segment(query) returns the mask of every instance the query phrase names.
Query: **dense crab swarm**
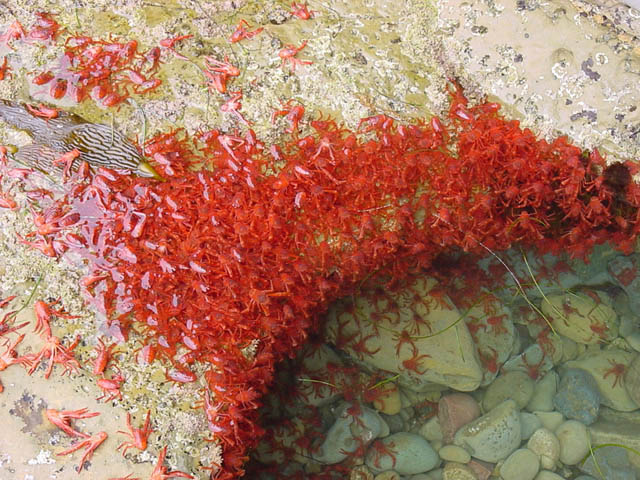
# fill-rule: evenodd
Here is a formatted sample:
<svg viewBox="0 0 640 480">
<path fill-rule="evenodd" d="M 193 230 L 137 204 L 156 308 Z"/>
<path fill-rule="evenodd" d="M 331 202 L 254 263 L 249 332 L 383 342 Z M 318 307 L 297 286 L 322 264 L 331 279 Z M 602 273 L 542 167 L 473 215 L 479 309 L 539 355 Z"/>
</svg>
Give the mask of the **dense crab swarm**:
<svg viewBox="0 0 640 480">
<path fill-rule="evenodd" d="M 223 446 L 223 464 L 212 471 L 212 478 L 227 479 L 241 477 L 246 456 L 263 432 L 256 420 L 260 399 L 272 383 L 275 362 L 292 355 L 319 323 L 319 317 L 333 300 L 353 292 L 374 275 L 389 285 L 399 284 L 408 274 L 430 266 L 437 254 L 457 249 L 478 253 L 507 248 L 516 243 L 546 251 L 566 251 L 575 257 L 584 257 L 593 245 L 608 240 L 627 252 L 632 248 L 640 226 L 638 219 L 639 186 L 630 181 L 629 166 L 617 165 L 615 176 L 597 152 L 585 153 L 562 138 L 549 143 L 499 116 L 497 104 L 484 103 L 471 108 L 459 90 L 454 93 L 448 118 L 399 126 L 383 114 L 363 120 L 356 133 L 327 118 L 310 122 L 314 133 L 301 138 L 294 132 L 286 144 L 266 149 L 253 132 L 229 135 L 213 129 L 189 140 L 177 130 L 151 139 L 143 148 L 167 182 L 160 182 L 100 168 L 93 174 L 84 164 L 66 184 L 67 193 L 56 201 L 41 200 L 38 221 L 50 227 L 35 234 L 32 244 L 55 256 L 71 250 L 84 257 L 92 273 L 82 281 L 91 303 L 107 315 L 111 335 L 124 339 L 133 321 L 145 327 L 149 349 L 173 364 L 169 379 L 178 382 L 195 382 L 194 361 L 208 365 L 203 406 L 213 438 Z"/>
</svg>

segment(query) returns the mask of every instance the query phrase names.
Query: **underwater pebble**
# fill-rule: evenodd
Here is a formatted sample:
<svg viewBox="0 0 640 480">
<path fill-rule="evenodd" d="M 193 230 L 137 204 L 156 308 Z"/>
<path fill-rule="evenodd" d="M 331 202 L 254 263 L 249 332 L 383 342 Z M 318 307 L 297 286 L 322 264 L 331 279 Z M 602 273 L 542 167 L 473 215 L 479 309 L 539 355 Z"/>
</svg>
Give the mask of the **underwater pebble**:
<svg viewBox="0 0 640 480">
<path fill-rule="evenodd" d="M 537 381 L 534 388 L 534 392 L 526 407 L 529 412 L 538 411 L 553 411 L 553 398 L 557 392 L 559 377 L 555 371 L 550 371 Z"/>
<path fill-rule="evenodd" d="M 441 397 L 438 405 L 438 413 L 437 417 L 442 433 L 444 441 L 448 443 L 452 441 L 455 434 L 460 427 L 474 420 L 480 416 L 480 407 L 477 401 L 471 395 L 460 393 L 455 393 Z"/>
<path fill-rule="evenodd" d="M 508 399 L 513 399 L 516 403 L 517 408 L 522 409 L 527 405 L 533 394 L 534 390 L 534 381 L 526 373 L 519 371 L 509 371 L 497 377 L 491 385 L 487 389 L 484 396 L 482 404 L 485 411 L 489 411 L 499 404 Z"/>
<path fill-rule="evenodd" d="M 627 413 L 608 411 L 609 420 L 600 419 L 595 423 L 589 427 L 589 433 L 592 445 L 610 444 L 623 445 L 640 452 L 640 412 Z M 637 467 L 640 473 L 640 456 L 629 452 L 628 456 L 631 463 Z"/>
<path fill-rule="evenodd" d="M 521 436 L 522 440 L 526 440 L 530 438 L 533 433 L 537 430 L 542 427 L 542 422 L 539 417 L 532 413 L 520 412 L 521 430 Z"/>
<path fill-rule="evenodd" d="M 533 480 L 566 480 L 561 476 L 551 471 L 547 470 L 541 470 L 536 476 Z"/>
<path fill-rule="evenodd" d="M 558 411 L 562 413 L 567 419 L 574 419 L 588 425 L 594 422 L 597 417 L 600 405 L 600 395 L 597 383 L 591 374 L 584 370 L 576 368 L 569 368 L 562 375 L 558 391 L 553 400 L 554 405 Z"/>
<path fill-rule="evenodd" d="M 431 418 L 420 428 L 419 433 L 429 441 L 431 442 L 436 441 L 443 441 L 443 435 L 438 418 L 439 417 L 435 416 Z"/>
<path fill-rule="evenodd" d="M 640 405 L 640 355 L 636 355 L 627 368 L 624 375 L 624 384 L 631 399 L 638 405 Z"/>
<path fill-rule="evenodd" d="M 379 413 L 383 413 L 387 415 L 395 415 L 399 413 L 402 407 L 400 393 L 398 387 L 393 382 L 389 382 L 379 387 L 382 391 L 382 393 L 378 395 L 372 403 L 373 408 L 376 409 Z"/>
<path fill-rule="evenodd" d="M 449 462 L 444 465 L 443 474 L 443 480 L 477 480 L 477 477 L 472 469 L 471 469 L 466 465 L 459 463 L 453 462 Z"/>
<path fill-rule="evenodd" d="M 491 475 L 494 469 L 495 464 L 472 458 L 470 462 L 466 465 L 472 470 L 473 470 L 478 480 L 487 480 Z"/>
<path fill-rule="evenodd" d="M 522 448 L 513 452 L 504 462 L 500 468 L 500 475 L 503 480 L 533 480 L 539 471 L 540 463 L 538 456 L 533 452 L 526 448 Z"/>
<path fill-rule="evenodd" d="M 555 431 L 557 427 L 565 421 L 564 417 L 561 413 L 553 411 L 554 412 L 537 412 L 537 411 L 533 413 L 539 418 L 542 423 L 542 427 L 546 428 L 551 431 Z"/>
<path fill-rule="evenodd" d="M 447 445 L 438 450 L 438 454 L 442 460 L 450 462 L 454 462 L 462 464 L 468 463 L 471 459 L 471 455 L 464 448 L 454 445 Z"/>
<path fill-rule="evenodd" d="M 397 472 L 389 470 L 391 471 L 386 471 L 379 474 L 374 477 L 374 480 L 401 480 L 401 477 Z"/>
<path fill-rule="evenodd" d="M 547 469 L 553 469 L 560 457 L 560 442 L 554 433 L 545 428 L 541 428 L 535 431 L 527 443 L 527 448 L 534 452 L 540 459 L 541 467 Z"/>
<path fill-rule="evenodd" d="M 369 447 L 365 456 L 365 463 L 374 473 L 392 469 L 402 475 L 408 475 L 426 472 L 439 464 L 439 456 L 426 439 L 417 434 L 406 432 L 399 432 L 378 440 Z"/>
<path fill-rule="evenodd" d="M 364 465 L 357 465 L 352 467 L 350 473 L 349 480 L 374 480 L 374 476 L 372 472 Z"/>
<path fill-rule="evenodd" d="M 575 420 L 567 420 L 558 427 L 554 432 L 560 443 L 560 461 L 566 465 L 575 465 L 582 460 L 589 451 L 589 436 L 588 431 L 585 425 Z"/>
<path fill-rule="evenodd" d="M 577 477 L 576 476 L 575 480 L 598 480 L 590 475 L 581 475 Z"/>
<path fill-rule="evenodd" d="M 484 415 L 460 428 L 454 436 L 454 443 L 467 449 L 475 458 L 490 462 L 495 462 L 504 458 L 520 446 L 521 434 L 520 416 L 515 401 L 508 399 Z"/>
<path fill-rule="evenodd" d="M 638 404 L 632 400 L 625 387 L 625 380 L 624 373 L 636 354 L 613 348 L 605 350 L 595 351 L 588 351 L 577 359 L 566 363 L 567 368 L 580 368 L 590 373 L 594 379 L 600 392 L 601 403 L 618 411 L 629 412 L 638 408 Z"/>
<path fill-rule="evenodd" d="M 589 456 L 585 462 L 579 466 L 580 470 L 593 476 L 600 477 L 610 480 L 636 480 L 636 475 L 632 466 L 630 465 L 626 450 L 615 446 L 607 446 L 593 450 L 593 456 Z M 594 463 L 594 455 L 596 460 Z"/>
<path fill-rule="evenodd" d="M 612 340 L 618 335 L 618 320 L 616 312 L 610 307 L 611 299 L 606 293 L 590 289 L 587 293 L 581 292 L 558 295 L 550 295 L 545 298 L 549 300 L 542 303 L 541 309 L 549 319 L 557 332 L 579 343 L 593 345 Z M 598 296 L 598 303 L 590 295 Z"/>
<path fill-rule="evenodd" d="M 364 406 L 359 406 L 360 414 L 356 417 L 348 412 L 353 408 L 352 404 L 346 403 L 338 410 L 336 422 L 330 427 L 322 444 L 311 456 L 317 461 L 328 464 L 335 464 L 344 460 L 361 445 L 366 445 L 380 435 L 388 432 L 388 428 L 382 419 L 375 410 Z"/>
</svg>

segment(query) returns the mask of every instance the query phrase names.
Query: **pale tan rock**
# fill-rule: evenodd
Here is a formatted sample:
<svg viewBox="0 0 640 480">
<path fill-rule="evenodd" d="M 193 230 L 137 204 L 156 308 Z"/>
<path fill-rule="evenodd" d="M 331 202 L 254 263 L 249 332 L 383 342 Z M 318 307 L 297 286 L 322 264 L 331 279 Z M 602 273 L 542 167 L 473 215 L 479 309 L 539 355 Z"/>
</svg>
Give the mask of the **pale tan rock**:
<svg viewBox="0 0 640 480">
<path fill-rule="evenodd" d="M 392 382 L 389 382 L 379 387 L 381 389 L 381 393 L 377 395 L 375 399 L 372 403 L 373 408 L 387 415 L 395 415 L 400 412 L 402 405 L 400 393 L 396 384 Z"/>
<path fill-rule="evenodd" d="M 443 473 L 443 480 L 477 480 L 475 473 L 470 467 L 461 463 L 452 462 L 448 462 L 444 464 Z"/>
<path fill-rule="evenodd" d="M 599 297 L 599 301 L 582 292 L 548 296 L 546 301 L 542 303 L 541 309 L 550 320 L 557 332 L 579 343 L 593 345 L 614 339 L 618 333 L 618 316 L 610 305 L 610 298 L 603 292 L 589 291 Z"/>
<path fill-rule="evenodd" d="M 565 364 L 567 368 L 582 368 L 591 374 L 595 380 L 602 396 L 602 404 L 623 412 L 633 411 L 638 408 L 638 404 L 631 398 L 625 387 L 625 381 L 624 372 L 635 356 L 635 353 L 628 352 L 617 349 L 590 351 L 575 360 L 570 361 Z"/>
<path fill-rule="evenodd" d="M 358 314 L 349 313 L 337 303 L 328 312 L 326 329 L 328 340 L 365 363 L 381 369 L 400 374 L 399 383 L 406 387 L 421 391 L 433 389 L 432 384 L 443 385 L 462 391 L 476 390 L 482 378 L 482 372 L 477 356 L 473 340 L 459 312 L 432 277 L 417 278 L 407 289 L 388 294 L 396 301 L 396 307 L 389 306 L 384 299 L 374 306 L 374 300 L 361 296 L 355 298 Z M 355 341 L 346 341 L 353 336 L 360 339 L 367 338 L 364 351 Z M 404 339 L 402 332 L 412 332 L 411 337 Z M 431 294 L 431 289 L 438 294 Z"/>
</svg>

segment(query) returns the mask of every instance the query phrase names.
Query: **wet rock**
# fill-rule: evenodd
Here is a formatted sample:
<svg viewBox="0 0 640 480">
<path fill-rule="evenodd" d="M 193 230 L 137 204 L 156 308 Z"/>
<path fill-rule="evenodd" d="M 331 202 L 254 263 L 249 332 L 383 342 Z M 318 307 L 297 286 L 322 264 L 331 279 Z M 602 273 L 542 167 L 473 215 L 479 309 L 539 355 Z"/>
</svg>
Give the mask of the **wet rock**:
<svg viewBox="0 0 640 480">
<path fill-rule="evenodd" d="M 521 434 L 522 440 L 526 440 L 530 438 L 533 433 L 540 428 L 542 428 L 542 423 L 539 417 L 534 414 L 525 412 L 520 412 L 521 426 Z"/>
<path fill-rule="evenodd" d="M 329 341 L 359 360 L 374 367 L 400 374 L 399 384 L 418 391 L 433 389 L 432 384 L 444 385 L 462 391 L 472 391 L 478 387 L 482 378 L 482 371 L 477 356 L 473 340 L 464 322 L 459 322 L 461 315 L 434 278 L 420 277 L 404 290 L 368 297 L 355 297 L 355 309 L 351 299 L 335 303 L 327 315 L 326 333 Z"/>
<path fill-rule="evenodd" d="M 630 464 L 627 455 L 626 450 L 613 446 L 605 446 L 607 447 L 595 448 L 592 455 L 590 455 L 584 463 L 579 466 L 580 470 L 594 476 L 601 477 L 610 480 L 636 480 L 637 477 L 633 468 Z"/>
<path fill-rule="evenodd" d="M 475 474 L 473 470 L 466 465 L 460 463 L 454 462 L 447 462 L 444 466 L 442 480 L 477 480 L 477 476 Z"/>
<path fill-rule="evenodd" d="M 592 345 L 613 340 L 618 335 L 618 316 L 611 306 L 611 298 L 606 294 L 596 290 L 586 290 L 582 292 L 548 296 L 547 301 L 542 303 L 541 309 L 550 320 L 557 332 L 579 343 Z"/>
<path fill-rule="evenodd" d="M 486 390 L 483 400 L 483 407 L 484 411 L 488 411 L 508 399 L 514 400 L 518 409 L 524 408 L 530 400 L 534 391 L 534 381 L 525 373 L 521 371 L 508 371 L 496 378 L 492 384 Z"/>
<path fill-rule="evenodd" d="M 339 463 L 347 458 L 349 454 L 353 452 L 362 445 L 366 445 L 382 434 L 388 433 L 388 428 L 376 411 L 367 407 L 345 403 L 338 411 L 336 420 L 327 433 L 324 441 L 317 451 L 313 452 L 312 456 L 316 461 L 331 464 Z"/>
<path fill-rule="evenodd" d="M 554 433 L 544 428 L 542 428 L 535 431 L 529 439 L 527 443 L 527 448 L 536 454 L 540 460 L 541 467 L 547 469 L 553 469 L 559 459 L 560 453 L 560 442 Z"/>
<path fill-rule="evenodd" d="M 454 445 L 447 445 L 438 450 L 438 454 L 442 460 L 449 462 L 453 462 L 461 464 L 465 464 L 469 462 L 471 458 L 470 454 L 464 448 Z"/>
<path fill-rule="evenodd" d="M 472 469 L 476 476 L 478 480 L 487 480 L 491 475 L 494 469 L 494 464 L 492 463 L 486 462 L 472 458 L 470 462 L 466 465 Z"/>
<path fill-rule="evenodd" d="M 551 431 L 555 431 L 557 427 L 565 421 L 564 416 L 560 413 L 555 411 L 549 412 L 541 412 L 535 411 L 534 415 L 539 418 L 541 422 L 543 427 L 548 429 Z"/>
<path fill-rule="evenodd" d="M 600 395 L 596 381 L 591 374 L 584 370 L 576 368 L 570 368 L 565 371 L 562 377 L 557 394 L 554 397 L 553 403 L 557 410 L 563 414 L 566 418 L 578 420 L 587 425 L 593 423 L 596 419 L 598 414 L 600 403 Z"/>
<path fill-rule="evenodd" d="M 388 382 L 378 388 L 382 391 L 377 394 L 371 405 L 379 412 L 388 415 L 394 415 L 399 413 L 402 407 L 400 393 L 398 387 L 392 382 Z"/>
<path fill-rule="evenodd" d="M 624 384 L 628 394 L 631 399 L 635 404 L 640 405 L 640 355 L 636 355 L 626 369 L 623 379 Z"/>
<path fill-rule="evenodd" d="M 445 442 L 450 443 L 459 428 L 480 416 L 480 407 L 474 398 L 467 394 L 455 393 L 441 397 L 438 406 L 438 421 Z"/>
<path fill-rule="evenodd" d="M 560 461 L 566 465 L 575 465 L 582 460 L 589 451 L 590 440 L 587 428 L 584 424 L 574 420 L 568 420 L 555 429 L 555 434 L 559 441 L 560 445 L 560 453 L 559 457 Z"/>
<path fill-rule="evenodd" d="M 533 452 L 525 447 L 512 452 L 500 468 L 500 475 L 503 480 L 533 480 L 540 468 L 540 462 L 538 456 Z"/>
<path fill-rule="evenodd" d="M 563 476 L 558 475 L 558 474 L 548 470 L 541 470 L 536 476 L 534 480 L 565 480 Z"/>
<path fill-rule="evenodd" d="M 632 411 L 638 408 L 638 404 L 633 401 L 625 387 L 626 382 L 624 374 L 636 354 L 617 349 L 607 349 L 609 350 L 591 351 L 587 352 L 573 361 L 567 362 L 565 366 L 571 368 L 579 368 L 589 372 L 595 380 L 601 395 L 601 403 L 616 410 L 625 412 Z"/>
<path fill-rule="evenodd" d="M 599 420 L 589 427 L 592 445 L 607 444 L 612 444 L 623 445 L 640 452 L 640 414 L 636 413 L 626 414 L 618 414 L 618 412 L 611 412 L 620 418 L 615 421 L 607 420 Z M 627 455 L 631 463 L 640 470 L 640 456 L 632 453 L 627 454 L 625 449 L 625 455 Z M 593 474 L 592 472 L 587 472 Z"/>
<path fill-rule="evenodd" d="M 496 462 L 507 457 L 512 452 L 519 447 L 521 436 L 520 416 L 514 400 L 506 400 L 484 415 L 460 428 L 454 436 L 454 443 L 467 449 L 475 458 L 490 462 Z"/>
<path fill-rule="evenodd" d="M 549 372 L 537 381 L 534 388 L 534 392 L 526 407 L 529 412 L 538 411 L 553 411 L 553 398 L 557 392 L 559 377 L 555 371 Z"/>
<path fill-rule="evenodd" d="M 375 441 L 369 448 L 365 456 L 365 464 L 374 472 L 381 472 L 392 469 L 402 475 L 411 475 L 426 472 L 437 466 L 440 460 L 437 454 L 426 439 L 419 435 L 407 432 L 399 432 Z"/>
</svg>

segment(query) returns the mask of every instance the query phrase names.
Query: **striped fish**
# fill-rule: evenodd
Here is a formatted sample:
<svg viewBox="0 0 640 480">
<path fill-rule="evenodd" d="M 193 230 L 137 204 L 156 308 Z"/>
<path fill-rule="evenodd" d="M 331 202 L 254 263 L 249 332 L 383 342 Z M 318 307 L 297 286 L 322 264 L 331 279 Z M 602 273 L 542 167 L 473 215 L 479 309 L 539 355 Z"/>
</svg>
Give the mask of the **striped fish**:
<svg viewBox="0 0 640 480">
<path fill-rule="evenodd" d="M 57 117 L 48 119 L 35 115 L 21 103 L 0 99 L 0 118 L 15 128 L 25 131 L 33 137 L 33 143 L 20 148 L 14 155 L 15 160 L 21 164 L 36 168 L 46 173 L 63 170 L 59 167 L 54 166 L 53 161 L 65 153 L 77 148 L 81 153 L 79 159 L 95 167 L 101 166 L 116 169 L 128 170 L 141 176 L 163 179 L 124 136 L 107 125 L 90 123 L 79 116 L 69 112 L 59 111 Z"/>
</svg>

